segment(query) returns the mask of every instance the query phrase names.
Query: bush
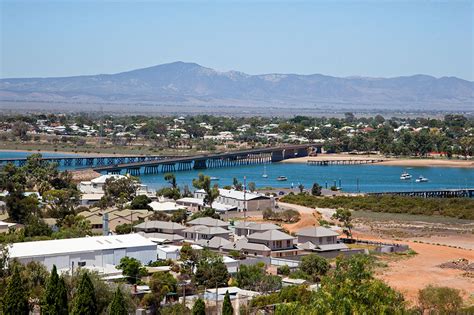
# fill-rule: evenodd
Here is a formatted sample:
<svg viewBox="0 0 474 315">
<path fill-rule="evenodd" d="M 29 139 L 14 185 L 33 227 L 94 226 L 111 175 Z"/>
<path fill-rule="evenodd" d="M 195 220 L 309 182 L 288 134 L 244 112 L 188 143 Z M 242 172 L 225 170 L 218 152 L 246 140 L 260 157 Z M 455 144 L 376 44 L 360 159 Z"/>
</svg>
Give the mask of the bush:
<svg viewBox="0 0 474 315">
<path fill-rule="evenodd" d="M 287 266 L 289 265 L 282 265 L 284 266 L 279 266 L 277 269 L 277 274 L 287 276 L 291 273 L 289 272 L 291 272 L 289 267 Z"/>
<path fill-rule="evenodd" d="M 354 210 L 361 210 L 378 212 L 397 213 L 403 213 L 421 215 L 439 215 L 463 219 L 474 220 L 474 200 L 467 198 L 448 198 L 444 199 L 436 198 L 425 198 L 398 196 L 340 196 L 320 198 L 308 195 L 292 195 L 290 194 L 283 197 L 280 201 L 300 205 L 313 208 L 317 207 L 338 209 L 342 208 Z"/>
</svg>

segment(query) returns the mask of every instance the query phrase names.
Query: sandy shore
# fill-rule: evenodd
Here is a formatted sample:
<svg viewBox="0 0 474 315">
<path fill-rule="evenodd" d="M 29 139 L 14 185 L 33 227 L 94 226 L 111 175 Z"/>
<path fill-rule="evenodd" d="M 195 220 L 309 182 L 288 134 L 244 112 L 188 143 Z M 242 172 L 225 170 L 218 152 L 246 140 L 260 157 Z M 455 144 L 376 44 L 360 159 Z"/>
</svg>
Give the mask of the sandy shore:
<svg viewBox="0 0 474 315">
<path fill-rule="evenodd" d="M 474 168 L 474 160 L 462 160 L 454 159 L 450 160 L 440 159 L 399 159 L 387 158 L 380 156 L 352 156 L 340 154 L 329 155 L 319 155 L 315 157 L 303 157 L 284 160 L 279 163 L 307 163 L 308 161 L 337 160 L 350 160 L 354 161 L 365 160 L 383 160 L 383 162 L 379 162 L 373 165 L 403 166 L 412 167 L 449 167 Z"/>
</svg>

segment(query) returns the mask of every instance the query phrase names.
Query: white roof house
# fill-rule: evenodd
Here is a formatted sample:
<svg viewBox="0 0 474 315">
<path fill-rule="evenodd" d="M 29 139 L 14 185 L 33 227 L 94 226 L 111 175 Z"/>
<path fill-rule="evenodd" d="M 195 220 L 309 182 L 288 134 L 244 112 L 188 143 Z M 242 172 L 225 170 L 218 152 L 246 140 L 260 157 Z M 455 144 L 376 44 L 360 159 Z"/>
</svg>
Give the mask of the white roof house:
<svg viewBox="0 0 474 315">
<path fill-rule="evenodd" d="M 35 261 L 43 263 L 50 271 L 55 264 L 58 269 L 78 268 L 78 266 L 97 267 L 104 267 L 107 265 L 119 265 L 120 259 L 126 256 L 135 258 L 144 264 L 156 260 L 156 244 L 144 237 L 138 234 L 126 234 L 124 235 L 98 236 L 68 239 L 15 243 L 9 246 L 9 254 L 11 258 L 16 258 L 22 263 L 27 263 L 31 261 Z"/>
<path fill-rule="evenodd" d="M 183 206 L 198 207 L 196 208 L 204 207 L 204 200 L 201 198 L 186 197 L 176 200 L 177 203 L 183 205 Z M 213 202 L 212 204 L 212 208 L 217 211 L 225 213 L 224 212 L 237 210 L 237 206 L 228 205 L 221 203 L 217 202 Z"/>
<path fill-rule="evenodd" d="M 152 201 L 152 202 L 148 204 L 152 209 L 153 211 L 164 212 L 174 212 L 180 210 L 186 210 L 186 206 L 180 205 L 174 202 L 168 201 L 164 202 Z"/>
</svg>

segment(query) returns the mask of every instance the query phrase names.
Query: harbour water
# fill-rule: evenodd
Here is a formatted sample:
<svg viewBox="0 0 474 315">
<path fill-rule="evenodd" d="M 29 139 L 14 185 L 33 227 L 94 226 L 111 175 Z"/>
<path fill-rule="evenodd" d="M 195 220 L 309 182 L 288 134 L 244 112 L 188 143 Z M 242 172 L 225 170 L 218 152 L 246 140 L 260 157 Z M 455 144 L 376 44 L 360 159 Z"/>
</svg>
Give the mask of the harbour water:
<svg viewBox="0 0 474 315">
<path fill-rule="evenodd" d="M 264 165 L 255 165 L 175 172 L 177 181 L 180 186 L 188 185 L 191 189 L 193 180 L 201 172 L 209 176 L 218 178 L 220 180 L 212 181 L 220 186 L 231 185 L 234 177 L 243 183 L 244 175 L 248 182 L 255 182 L 257 188 L 269 187 L 286 188 L 297 187 L 300 183 L 309 189 L 315 181 L 324 187 L 335 185 L 347 192 L 411 191 L 416 190 L 453 189 L 474 188 L 474 169 L 470 168 L 436 167 L 418 167 L 408 168 L 397 166 L 365 165 L 317 166 L 309 166 L 305 164 L 281 163 L 265 164 L 267 178 L 263 178 Z M 151 188 L 156 189 L 169 185 L 163 178 L 164 173 L 139 176 L 142 182 Z M 23 157 L 32 153 L 20 152 L 0 152 L 0 158 L 16 158 Z M 412 180 L 400 180 L 400 174 L 405 170 L 412 175 Z M 415 179 L 422 175 L 430 180 L 424 183 L 416 183 Z M 43 156 L 66 156 L 66 154 L 50 153 Z M 288 181 L 277 181 L 278 176 L 286 176 Z"/>
</svg>

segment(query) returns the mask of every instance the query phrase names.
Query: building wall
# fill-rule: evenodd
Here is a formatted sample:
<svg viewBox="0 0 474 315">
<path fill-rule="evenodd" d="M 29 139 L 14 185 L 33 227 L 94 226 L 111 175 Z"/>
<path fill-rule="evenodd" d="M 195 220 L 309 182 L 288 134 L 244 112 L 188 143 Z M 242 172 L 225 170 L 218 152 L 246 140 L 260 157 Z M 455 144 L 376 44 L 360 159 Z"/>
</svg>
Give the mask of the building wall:
<svg viewBox="0 0 474 315">
<path fill-rule="evenodd" d="M 88 252 L 74 253 L 67 253 L 48 256 L 30 257 L 25 257 L 18 259 L 22 263 L 27 263 L 33 261 L 39 262 L 45 265 L 48 270 L 51 270 L 55 264 L 58 269 L 64 269 L 73 267 L 78 268 L 80 264 L 85 262 L 85 266 L 105 267 L 107 264 L 118 265 L 121 259 L 126 256 L 136 258 L 143 264 L 147 264 L 151 261 L 155 261 L 157 257 L 157 253 L 156 246 L 145 246 L 143 247 L 135 247 L 120 249 L 104 250 L 100 250 Z"/>
<path fill-rule="evenodd" d="M 272 250 L 286 249 L 294 247 L 294 239 L 288 240 L 274 241 L 264 240 L 250 239 L 249 237 L 249 242 L 263 244 L 270 248 Z"/>
</svg>

